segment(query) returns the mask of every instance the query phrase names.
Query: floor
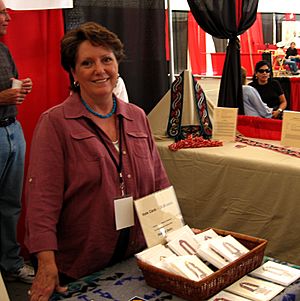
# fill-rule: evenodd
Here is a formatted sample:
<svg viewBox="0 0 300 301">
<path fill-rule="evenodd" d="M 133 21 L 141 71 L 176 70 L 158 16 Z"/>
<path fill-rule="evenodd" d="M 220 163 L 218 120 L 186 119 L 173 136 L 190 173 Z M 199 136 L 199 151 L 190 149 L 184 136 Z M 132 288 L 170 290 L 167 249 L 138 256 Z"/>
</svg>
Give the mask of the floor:
<svg viewBox="0 0 300 301">
<path fill-rule="evenodd" d="M 30 285 L 24 283 L 18 282 L 12 282 L 8 283 L 5 283 L 8 293 L 10 300 L 11 301 L 26 301 L 27 299 L 27 292 L 30 287 Z M 209 98 L 216 105 L 217 101 L 219 91 L 220 79 L 218 78 L 201 78 L 200 82 L 201 86 L 203 89 L 207 98 Z M 0 300 L 1 301 L 1 297 Z"/>
</svg>

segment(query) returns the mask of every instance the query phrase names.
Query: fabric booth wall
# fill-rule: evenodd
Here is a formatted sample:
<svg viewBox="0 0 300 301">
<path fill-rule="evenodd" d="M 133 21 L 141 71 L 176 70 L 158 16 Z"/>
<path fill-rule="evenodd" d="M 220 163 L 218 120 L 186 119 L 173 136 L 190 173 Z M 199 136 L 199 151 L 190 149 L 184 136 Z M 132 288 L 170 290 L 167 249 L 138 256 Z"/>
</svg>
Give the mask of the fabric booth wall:
<svg viewBox="0 0 300 301">
<path fill-rule="evenodd" d="M 12 19 L 9 25 L 8 32 L 1 41 L 5 43 L 9 48 L 16 63 L 20 78 L 30 77 L 33 82 L 33 86 L 32 93 L 27 96 L 26 100 L 22 105 L 18 107 L 18 119 L 22 125 L 26 141 L 26 148 L 25 175 L 26 176 L 31 140 L 36 123 L 41 113 L 51 107 L 61 102 L 67 97 L 69 82 L 67 74 L 60 66 L 60 40 L 64 33 L 64 25 L 62 12 L 59 8 L 54 10 L 14 11 L 8 10 Z M 23 196 L 23 208 L 18 227 L 18 238 L 22 248 L 22 252 L 25 257 L 27 253 L 23 244 L 24 230 L 25 204 Z"/>
</svg>

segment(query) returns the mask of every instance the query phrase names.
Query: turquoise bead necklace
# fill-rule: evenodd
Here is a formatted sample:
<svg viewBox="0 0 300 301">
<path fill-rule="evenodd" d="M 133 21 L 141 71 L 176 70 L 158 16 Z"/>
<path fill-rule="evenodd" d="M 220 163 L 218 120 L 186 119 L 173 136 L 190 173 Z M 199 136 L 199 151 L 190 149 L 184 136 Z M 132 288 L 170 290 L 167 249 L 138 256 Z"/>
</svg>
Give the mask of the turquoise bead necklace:
<svg viewBox="0 0 300 301">
<path fill-rule="evenodd" d="M 103 115 L 95 111 L 84 101 L 82 97 L 81 96 L 81 100 L 86 109 L 91 113 L 96 116 L 100 118 L 105 119 L 111 117 L 116 111 L 116 99 L 114 95 L 113 96 L 113 106 L 111 112 L 107 113 L 109 114 Z"/>
</svg>

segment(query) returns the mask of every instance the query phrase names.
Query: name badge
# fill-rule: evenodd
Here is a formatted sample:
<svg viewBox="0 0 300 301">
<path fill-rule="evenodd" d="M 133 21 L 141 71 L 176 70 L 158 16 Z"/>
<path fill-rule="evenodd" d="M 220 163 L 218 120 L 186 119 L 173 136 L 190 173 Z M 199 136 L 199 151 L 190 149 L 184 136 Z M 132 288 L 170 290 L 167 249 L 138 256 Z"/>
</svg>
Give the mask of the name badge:
<svg viewBox="0 0 300 301">
<path fill-rule="evenodd" d="M 133 198 L 131 195 L 130 197 L 126 197 L 117 199 L 114 200 L 115 218 L 116 230 L 118 230 L 129 227 L 134 226 L 134 213 L 133 202 Z"/>
</svg>

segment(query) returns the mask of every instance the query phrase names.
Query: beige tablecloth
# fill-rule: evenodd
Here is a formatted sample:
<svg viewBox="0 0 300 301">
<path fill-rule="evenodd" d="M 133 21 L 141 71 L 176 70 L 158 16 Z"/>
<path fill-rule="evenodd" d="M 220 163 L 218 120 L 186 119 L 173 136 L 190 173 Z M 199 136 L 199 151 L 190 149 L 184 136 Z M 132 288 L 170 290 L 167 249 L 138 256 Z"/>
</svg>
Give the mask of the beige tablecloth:
<svg viewBox="0 0 300 301">
<path fill-rule="evenodd" d="M 222 147 L 180 150 L 172 153 L 167 146 L 173 142 L 169 141 L 157 141 L 157 146 L 171 182 L 175 189 L 185 222 L 190 226 L 199 228 L 214 227 L 238 232 L 267 239 L 268 243 L 266 255 L 300 265 L 300 158 L 294 157 L 258 147 L 250 146 L 235 142 L 227 143 Z"/>
</svg>

